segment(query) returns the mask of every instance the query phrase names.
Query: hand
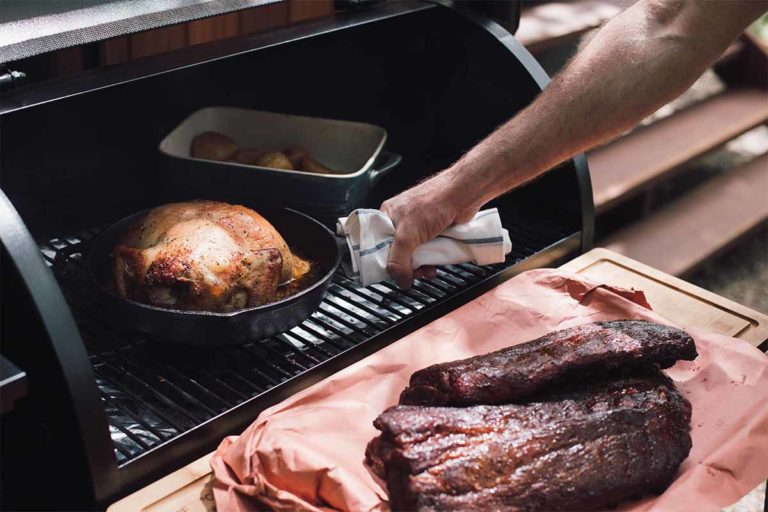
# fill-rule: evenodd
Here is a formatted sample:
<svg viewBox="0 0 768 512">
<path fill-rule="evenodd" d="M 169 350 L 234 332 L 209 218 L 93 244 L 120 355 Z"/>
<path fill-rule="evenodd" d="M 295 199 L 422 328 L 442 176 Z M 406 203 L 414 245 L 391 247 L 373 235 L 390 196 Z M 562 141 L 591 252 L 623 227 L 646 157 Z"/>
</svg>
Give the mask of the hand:
<svg viewBox="0 0 768 512">
<path fill-rule="evenodd" d="M 415 249 L 420 245 L 436 237 L 452 224 L 467 222 L 473 218 L 480 207 L 463 206 L 470 203 L 472 198 L 467 197 L 467 190 L 456 193 L 449 174 L 444 172 L 384 202 L 380 209 L 392 219 L 396 230 L 388 261 L 388 271 L 400 289 L 409 289 L 414 279 L 425 277 L 432 280 L 436 275 L 435 267 L 422 267 L 414 271 L 412 267 L 412 256 Z"/>
</svg>

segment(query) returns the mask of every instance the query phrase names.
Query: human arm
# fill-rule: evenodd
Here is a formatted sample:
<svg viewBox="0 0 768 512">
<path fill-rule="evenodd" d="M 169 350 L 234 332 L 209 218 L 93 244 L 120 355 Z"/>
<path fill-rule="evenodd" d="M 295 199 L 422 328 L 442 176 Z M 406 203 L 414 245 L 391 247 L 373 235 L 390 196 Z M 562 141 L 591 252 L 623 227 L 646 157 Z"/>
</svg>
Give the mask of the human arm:
<svg viewBox="0 0 768 512">
<path fill-rule="evenodd" d="M 382 208 L 394 221 L 396 228 L 395 240 L 390 252 L 388 269 L 400 287 L 410 286 L 414 273 L 411 264 L 412 251 L 422 243 L 433 238 L 453 223 L 466 222 L 488 201 L 535 178 L 561 162 L 608 140 L 625 131 L 689 87 L 746 27 L 766 10 L 766 2 L 759 0 L 641 0 L 606 24 L 539 96 L 534 102 L 482 141 L 448 169 L 382 204 Z M 416 276 L 432 274 L 432 269 L 419 271 Z"/>
</svg>

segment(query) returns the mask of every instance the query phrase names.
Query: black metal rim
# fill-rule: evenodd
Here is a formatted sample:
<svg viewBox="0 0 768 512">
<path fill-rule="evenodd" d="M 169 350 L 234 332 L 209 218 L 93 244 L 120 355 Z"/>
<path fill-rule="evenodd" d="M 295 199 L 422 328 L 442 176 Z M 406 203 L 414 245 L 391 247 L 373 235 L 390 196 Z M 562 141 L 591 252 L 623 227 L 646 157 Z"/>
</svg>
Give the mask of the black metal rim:
<svg viewBox="0 0 768 512">
<path fill-rule="evenodd" d="M 469 8 L 469 2 L 465 4 L 458 4 L 452 0 L 425 0 L 427 1 L 453 10 L 484 29 L 494 37 L 512 53 L 522 65 L 533 79 L 541 90 L 548 86 L 550 78 L 541 65 L 525 47 L 506 29 L 493 20 Z M 581 251 L 585 252 L 591 249 L 594 244 L 595 211 L 590 174 L 586 155 L 582 153 L 574 156 L 571 160 L 576 170 L 576 174 L 579 187 L 579 194 L 582 206 Z"/>
</svg>

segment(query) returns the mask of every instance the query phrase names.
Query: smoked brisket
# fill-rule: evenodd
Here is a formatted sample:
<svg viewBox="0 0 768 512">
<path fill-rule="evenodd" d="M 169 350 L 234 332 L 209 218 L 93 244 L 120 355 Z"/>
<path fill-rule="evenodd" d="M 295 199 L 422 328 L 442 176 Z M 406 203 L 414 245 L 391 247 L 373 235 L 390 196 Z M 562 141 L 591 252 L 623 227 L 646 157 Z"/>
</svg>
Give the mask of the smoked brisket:
<svg viewBox="0 0 768 512">
<path fill-rule="evenodd" d="M 600 508 L 668 486 L 690 449 L 691 406 L 666 376 L 655 370 L 649 374 L 589 383 L 539 395 L 526 405 L 483 405 L 459 408 L 398 405 L 383 412 L 373 424 L 382 434 L 369 443 L 365 462 L 387 483 L 392 510 L 446 511 L 539 510 L 579 510 Z M 672 353 L 637 341 L 650 332 L 648 324 L 631 323 L 603 323 L 600 330 L 570 329 L 533 342 L 539 351 L 552 347 L 548 355 L 558 369 L 576 363 L 557 349 L 561 342 L 586 358 L 585 345 L 591 345 L 603 364 L 633 358 L 650 358 L 662 365 L 671 364 L 675 357 L 691 357 L 693 351 L 680 331 L 662 327 L 656 330 L 675 346 Z M 497 352 L 492 359 L 505 361 L 504 371 L 510 371 L 509 361 L 517 361 L 527 371 L 536 370 L 539 377 L 552 374 L 538 357 L 525 359 L 528 349 Z M 621 350 L 609 350 L 601 340 L 619 338 Z M 471 363 L 474 373 L 494 366 Z M 502 389 L 529 389 L 512 384 Z M 632 338 L 633 328 L 643 334 Z"/>
<path fill-rule="evenodd" d="M 409 385 L 401 394 L 400 403 L 416 405 L 449 405 L 464 406 L 476 404 L 500 404 L 520 401 L 551 384 L 563 379 L 567 375 L 577 375 L 582 378 L 593 373 L 601 374 L 617 369 L 650 368 L 668 368 L 680 359 L 693 360 L 697 355 L 693 339 L 682 330 L 645 321 L 633 320 L 591 323 L 553 332 L 535 340 L 483 355 L 462 360 L 434 365 L 416 372 L 411 377 Z"/>
</svg>

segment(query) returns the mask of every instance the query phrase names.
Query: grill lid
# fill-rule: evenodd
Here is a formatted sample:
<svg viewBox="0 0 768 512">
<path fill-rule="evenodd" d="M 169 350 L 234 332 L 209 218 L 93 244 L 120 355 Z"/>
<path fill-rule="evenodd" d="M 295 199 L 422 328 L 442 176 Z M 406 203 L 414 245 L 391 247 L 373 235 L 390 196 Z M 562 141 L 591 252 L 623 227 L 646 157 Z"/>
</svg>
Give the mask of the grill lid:
<svg viewBox="0 0 768 512">
<path fill-rule="evenodd" d="M 0 64 L 52 51 L 202 18 L 283 1 L 279 0 L 84 0 L 63 2 L 56 0 L 39 0 L 32 2 L 24 0 L 5 0 L 0 11 Z"/>
</svg>

